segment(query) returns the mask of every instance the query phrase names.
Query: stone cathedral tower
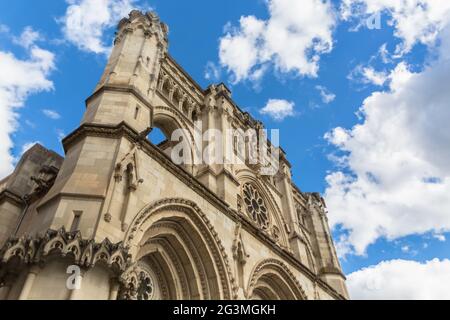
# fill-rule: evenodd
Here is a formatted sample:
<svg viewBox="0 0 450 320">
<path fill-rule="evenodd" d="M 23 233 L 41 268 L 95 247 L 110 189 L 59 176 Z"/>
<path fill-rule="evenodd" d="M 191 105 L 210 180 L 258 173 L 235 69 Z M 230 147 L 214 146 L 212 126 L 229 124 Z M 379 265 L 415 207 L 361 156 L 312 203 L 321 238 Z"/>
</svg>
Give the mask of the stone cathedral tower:
<svg viewBox="0 0 450 320">
<path fill-rule="evenodd" d="M 134 11 L 119 23 L 113 51 L 104 72 L 94 92 L 86 101 L 87 108 L 79 127 L 63 140 L 65 158 L 37 144 L 24 154 L 13 173 L 0 182 L 0 299 L 347 299 L 348 295 L 328 225 L 325 203 L 318 193 L 302 193 L 292 182 L 290 164 L 280 147 L 278 168 L 275 175 L 262 175 L 258 164 L 248 162 L 198 163 L 191 161 L 179 164 L 171 159 L 175 146 L 171 135 L 182 132 L 178 140 L 193 147 L 182 156 L 191 160 L 205 144 L 202 139 L 199 146 L 191 146 L 196 136 L 229 129 L 260 132 L 264 126 L 236 106 L 225 84 L 213 85 L 204 90 L 168 55 L 168 27 L 153 13 Z M 232 157 L 248 149 L 251 139 L 240 140 L 224 135 L 221 146 L 233 145 Z M 152 128 L 159 128 L 168 139 L 157 145 L 146 139 Z M 194 125 L 201 121 L 201 129 Z"/>
</svg>

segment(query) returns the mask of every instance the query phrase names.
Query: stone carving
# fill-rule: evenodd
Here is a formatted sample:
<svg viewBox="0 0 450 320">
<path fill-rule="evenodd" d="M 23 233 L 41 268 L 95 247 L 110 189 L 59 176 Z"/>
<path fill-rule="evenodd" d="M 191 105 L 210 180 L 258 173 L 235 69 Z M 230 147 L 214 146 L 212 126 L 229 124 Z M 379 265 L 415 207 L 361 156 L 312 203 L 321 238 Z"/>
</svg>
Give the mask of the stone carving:
<svg viewBox="0 0 450 320">
<path fill-rule="evenodd" d="M 202 103 L 204 95 L 201 89 L 190 79 L 185 75 L 183 70 L 167 55 L 163 62 L 162 67 L 161 76 L 164 80 L 170 78 L 173 84 L 177 86 L 185 95 L 190 97 L 189 99 L 198 104 Z"/>
<path fill-rule="evenodd" d="M 139 230 L 140 226 L 154 214 L 162 210 L 172 210 L 185 212 L 192 215 L 192 217 L 198 226 L 205 226 L 208 228 L 199 228 L 209 246 L 214 252 L 213 256 L 218 270 L 222 286 L 224 289 L 224 299 L 235 299 L 237 296 L 237 292 L 238 288 L 235 279 L 232 274 L 227 253 L 217 233 L 205 213 L 192 201 L 178 198 L 168 198 L 156 202 L 148 206 L 138 214 L 130 226 L 126 234 L 125 241 L 125 245 L 129 246 L 135 239 Z"/>
<path fill-rule="evenodd" d="M 59 255 L 63 257 L 72 257 L 73 263 L 85 268 L 91 268 L 100 263 L 104 264 L 116 273 L 119 274 L 125 270 L 127 265 L 128 255 L 127 251 L 122 245 L 122 243 L 113 244 L 107 238 L 99 244 L 93 240 L 83 240 L 80 232 L 67 232 L 64 227 L 57 231 L 53 230 L 48 230 L 43 236 L 15 238 L 11 238 L 5 245 L 0 253 L 0 274 L 4 274 L 11 271 L 9 267 L 16 269 L 18 265 L 31 264 L 44 264 L 50 256 Z"/>
<path fill-rule="evenodd" d="M 44 166 L 40 169 L 38 177 L 31 176 L 31 180 L 35 183 L 35 187 L 33 191 L 24 198 L 29 202 L 33 201 L 33 200 L 41 197 L 47 193 L 53 185 L 57 176 L 59 169 L 55 167 L 51 166 Z"/>
<path fill-rule="evenodd" d="M 174 109 L 176 110 L 191 122 L 197 120 L 195 119 L 201 112 L 200 104 L 201 102 L 201 97 L 196 97 L 196 93 L 192 92 L 192 88 L 187 86 L 184 80 L 177 79 L 177 75 L 174 71 L 170 72 L 163 69 L 162 68 L 158 82 L 157 89 L 161 94 L 164 97 L 172 104 Z"/>
<path fill-rule="evenodd" d="M 154 296 L 154 285 L 153 280 L 149 272 L 139 265 L 133 265 L 121 276 L 120 281 L 122 283 L 122 287 L 119 296 L 120 299 L 129 300 L 152 300 Z"/>
<path fill-rule="evenodd" d="M 244 264 L 246 263 L 248 258 L 250 257 L 245 248 L 242 238 L 241 230 L 243 225 L 239 224 L 236 227 L 235 234 L 235 238 L 233 242 L 232 250 L 233 254 L 233 258 L 239 263 L 243 265 Z"/>
<path fill-rule="evenodd" d="M 245 162 L 246 146 L 257 143 L 258 139 L 223 139 L 228 143 L 233 142 L 235 151 L 244 161 L 238 165 L 230 164 L 213 166 L 177 165 L 169 154 L 171 143 L 159 148 L 146 139 L 151 127 L 157 127 L 168 136 L 177 128 L 189 130 L 182 140 L 192 142 L 195 135 L 204 132 L 193 126 L 196 119 L 206 120 L 201 129 L 263 130 L 263 124 L 246 113 L 232 100 L 230 90 L 223 84 L 212 85 L 203 90 L 168 53 L 168 29 L 155 14 L 133 11 L 119 25 L 113 54 L 95 91 L 87 100 L 87 112 L 79 128 L 63 140 L 67 157 L 44 162 L 45 155 L 29 152 L 12 175 L 0 181 L 0 292 L 0 299 L 66 298 L 73 299 L 129 299 L 136 300 L 171 299 L 306 298 L 297 280 L 308 290 L 308 297 L 314 298 L 313 285 L 318 297 L 347 298 L 343 274 L 339 277 L 339 266 L 327 224 L 325 204 L 319 195 L 303 193 L 291 183 L 289 163 L 281 150 L 281 171 L 274 178 L 258 175 L 258 166 Z M 67 275 L 63 267 L 67 265 L 79 265 L 83 280 L 90 284 L 79 290 L 68 291 L 64 285 Z M 300 203 L 308 214 L 305 225 L 297 225 L 295 203 Z M 80 232 L 68 232 L 64 229 L 47 231 L 42 227 L 51 225 L 55 229 L 71 224 L 74 230 L 80 228 Z M 21 238 L 12 238 L 3 246 L 8 236 L 29 233 Z M 106 238 L 124 241 L 113 244 Z"/>
<path fill-rule="evenodd" d="M 123 38 L 123 34 L 127 32 L 132 32 L 133 28 L 131 27 L 131 23 L 137 21 L 139 24 L 149 36 L 154 34 L 161 41 L 167 41 L 169 30 L 168 26 L 160 21 L 159 17 L 153 12 L 148 12 L 144 14 L 138 10 L 134 10 L 130 12 L 130 13 L 128 18 L 124 18 L 119 22 L 118 26 L 118 30 L 114 44 L 118 44 Z"/>
<path fill-rule="evenodd" d="M 273 226 L 272 229 L 272 235 L 275 240 L 275 241 L 279 241 L 280 239 L 280 230 L 277 226 Z"/>
</svg>

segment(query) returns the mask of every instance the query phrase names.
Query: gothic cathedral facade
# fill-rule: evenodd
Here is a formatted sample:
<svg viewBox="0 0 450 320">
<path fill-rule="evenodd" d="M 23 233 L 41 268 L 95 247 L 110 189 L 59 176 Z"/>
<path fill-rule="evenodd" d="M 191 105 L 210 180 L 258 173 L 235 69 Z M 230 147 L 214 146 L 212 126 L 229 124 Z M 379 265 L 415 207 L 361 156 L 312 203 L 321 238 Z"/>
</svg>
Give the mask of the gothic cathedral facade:
<svg viewBox="0 0 450 320">
<path fill-rule="evenodd" d="M 119 23 L 113 50 L 103 75 L 93 93 L 86 101 L 86 111 L 79 127 L 63 140 L 65 158 L 37 144 L 24 154 L 11 175 L 0 181 L 0 299 L 235 299 L 348 299 L 344 276 L 338 260 L 328 224 L 325 203 L 318 193 L 302 193 L 292 182 L 290 165 L 281 147 L 276 174 L 262 176 L 260 165 L 244 161 L 240 163 L 176 163 L 171 156 L 176 145 L 169 138 L 180 131 L 180 141 L 192 143 L 196 135 L 213 130 L 261 130 L 263 125 L 238 107 L 231 98 L 231 93 L 223 83 L 203 89 L 184 71 L 168 53 L 168 27 L 160 21 L 156 14 L 134 11 Z M 154 145 L 147 137 L 152 128 L 158 128 L 169 139 Z M 224 135 L 222 145 L 237 144 Z M 243 140 L 244 151 L 250 140 Z M 193 157 L 188 151 L 182 157 Z M 202 129 L 194 124 L 201 121 Z"/>
</svg>

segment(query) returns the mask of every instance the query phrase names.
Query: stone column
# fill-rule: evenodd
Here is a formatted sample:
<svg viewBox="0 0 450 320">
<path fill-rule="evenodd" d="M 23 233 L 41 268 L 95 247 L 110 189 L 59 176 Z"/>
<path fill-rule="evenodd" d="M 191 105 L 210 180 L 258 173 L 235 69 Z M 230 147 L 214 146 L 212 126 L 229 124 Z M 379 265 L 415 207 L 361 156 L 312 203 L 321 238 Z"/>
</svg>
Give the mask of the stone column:
<svg viewBox="0 0 450 320">
<path fill-rule="evenodd" d="M 39 272 L 39 268 L 36 266 L 32 266 L 29 271 L 26 278 L 25 282 L 22 288 L 22 290 L 19 296 L 18 300 L 27 300 L 31 291 L 33 285 L 36 277 Z"/>
<path fill-rule="evenodd" d="M 17 279 L 17 276 L 18 275 L 9 273 L 5 275 L 4 280 L 3 287 L 0 287 L 0 301 L 5 300 L 7 300 L 11 291 L 11 289 L 14 283 L 15 283 Z"/>
<path fill-rule="evenodd" d="M 117 300 L 120 286 L 119 282 L 117 278 L 112 278 L 110 281 L 110 291 L 109 300 Z"/>
<path fill-rule="evenodd" d="M 231 154 L 233 151 L 232 141 L 229 141 L 228 133 L 230 129 L 228 117 L 229 117 L 228 111 L 226 109 L 222 109 L 221 116 L 221 125 L 223 141 L 222 140 L 223 146 L 223 153 L 224 169 L 231 170 L 231 166 L 229 162 L 233 159 L 229 159 L 227 158 L 231 158 Z"/>
<path fill-rule="evenodd" d="M 0 300 L 7 300 L 11 289 L 11 284 L 9 283 L 0 288 Z"/>
<path fill-rule="evenodd" d="M 175 88 L 173 83 L 170 83 L 171 87 L 169 93 L 169 97 L 167 98 L 171 101 L 169 102 L 173 102 L 174 92 L 175 94 Z"/>
<path fill-rule="evenodd" d="M 290 174 L 288 166 L 282 163 L 280 164 L 285 167 L 283 167 L 283 173 L 282 180 L 285 200 L 286 210 L 288 214 L 287 217 L 285 216 L 290 223 L 290 226 L 296 230 L 297 230 L 298 226 L 298 221 L 296 213 L 295 208 L 292 189 L 291 180 Z"/>
</svg>

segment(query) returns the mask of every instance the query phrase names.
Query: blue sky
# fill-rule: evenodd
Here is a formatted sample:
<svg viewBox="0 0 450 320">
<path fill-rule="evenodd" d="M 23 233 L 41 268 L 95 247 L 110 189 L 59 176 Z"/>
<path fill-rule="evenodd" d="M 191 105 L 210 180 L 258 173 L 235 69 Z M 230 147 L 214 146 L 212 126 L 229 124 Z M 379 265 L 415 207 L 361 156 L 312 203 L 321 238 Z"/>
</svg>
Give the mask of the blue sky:
<svg viewBox="0 0 450 320">
<path fill-rule="evenodd" d="M 41 1 L 35 7 L 26 0 L 0 3 L 0 133 L 3 145 L 0 149 L 0 175 L 5 176 L 19 156 L 31 143 L 38 142 L 62 154 L 60 139 L 77 127 L 84 111 L 84 101 L 92 92 L 104 68 L 117 21 L 131 8 L 154 9 L 170 29 L 170 53 L 201 86 L 223 81 L 232 89 L 234 99 L 239 106 L 264 122 L 268 128 L 280 128 L 280 142 L 293 166 L 294 182 L 305 192 L 318 191 L 324 194 L 329 208 L 329 215 L 344 271 L 349 277 L 349 285 L 353 298 L 429 298 L 450 297 L 441 283 L 449 282 L 450 269 L 448 235 L 450 224 L 450 158 L 449 150 L 450 132 L 445 124 L 450 118 L 450 69 L 449 65 L 450 5 L 444 0 L 431 0 L 389 1 L 344 0 L 340 1 L 304 0 L 237 1 L 105 0 Z M 282 116 L 271 111 L 271 100 L 279 101 L 282 107 L 294 107 Z M 366 22 L 368 18 L 380 18 L 380 28 L 369 28 Z M 399 278 L 394 287 L 391 280 L 392 275 Z"/>
</svg>

